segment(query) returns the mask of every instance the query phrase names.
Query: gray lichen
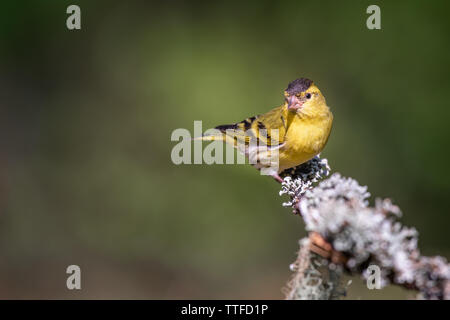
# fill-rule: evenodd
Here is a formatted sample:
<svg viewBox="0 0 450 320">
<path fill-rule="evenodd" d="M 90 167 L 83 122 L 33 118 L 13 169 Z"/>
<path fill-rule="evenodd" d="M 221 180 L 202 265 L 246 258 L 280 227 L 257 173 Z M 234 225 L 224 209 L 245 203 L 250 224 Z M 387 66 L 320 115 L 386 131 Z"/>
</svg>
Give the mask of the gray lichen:
<svg viewBox="0 0 450 320">
<path fill-rule="evenodd" d="M 291 205 L 296 212 L 300 213 L 305 223 L 307 231 L 319 233 L 334 249 L 347 257 L 344 267 L 347 272 L 361 274 L 363 278 L 368 279 L 367 266 L 373 264 L 379 266 L 381 271 L 381 285 L 396 284 L 419 291 L 419 298 L 428 299 L 450 299 L 450 267 L 444 257 L 422 257 L 418 248 L 418 232 L 413 228 L 404 227 L 398 220 L 401 216 L 401 210 L 388 199 L 381 200 L 377 199 L 374 207 L 370 207 L 368 200 L 370 196 L 365 186 L 360 186 L 356 180 L 343 177 L 337 173 L 317 184 L 319 180 L 328 174 L 329 168 L 326 160 L 316 157 L 311 162 L 304 165 L 302 171 L 294 170 L 295 175 L 285 177 L 280 194 L 288 194 L 292 200 L 282 205 Z"/>
<path fill-rule="evenodd" d="M 330 169 L 327 159 L 322 159 L 319 154 L 309 161 L 297 167 L 284 171 L 281 175 L 283 178 L 282 188 L 279 194 L 281 195 L 286 194 L 290 196 L 291 200 L 283 203 L 282 205 L 286 207 L 293 207 L 295 210 L 295 204 L 297 204 L 302 195 L 308 190 L 312 188 L 314 184 L 321 180 L 325 177 L 329 175 Z"/>
<path fill-rule="evenodd" d="M 288 284 L 285 290 L 286 299 L 291 300 L 334 300 L 342 298 L 346 295 L 346 289 L 342 283 L 342 278 L 343 270 L 341 266 L 331 264 L 324 258 L 310 251 L 310 241 L 307 237 L 299 241 L 300 247 L 297 259 L 294 263 L 290 265 L 290 269 L 295 272 L 291 280 Z"/>
</svg>

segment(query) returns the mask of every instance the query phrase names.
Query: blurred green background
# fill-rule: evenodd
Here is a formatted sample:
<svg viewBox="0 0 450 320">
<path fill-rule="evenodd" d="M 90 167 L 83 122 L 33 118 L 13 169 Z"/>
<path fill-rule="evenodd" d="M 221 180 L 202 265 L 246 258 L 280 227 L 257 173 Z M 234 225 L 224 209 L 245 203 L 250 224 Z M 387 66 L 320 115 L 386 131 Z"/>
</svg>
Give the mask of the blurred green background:
<svg viewBox="0 0 450 320">
<path fill-rule="evenodd" d="M 171 132 L 178 127 L 193 130 L 193 120 L 202 120 L 204 129 L 268 111 L 282 102 L 282 92 L 290 81 L 301 76 L 313 79 L 325 95 L 335 117 L 333 132 L 322 155 L 328 159 L 333 170 L 367 185 L 373 196 L 391 197 L 404 211 L 403 222 L 420 230 L 420 246 L 424 254 L 450 256 L 449 209 L 450 176 L 447 168 L 449 140 L 449 35 L 448 4 L 444 1 L 305 1 L 205 2 L 161 1 L 3 1 L 0 8 L 0 196 L 0 298 L 246 298 L 250 299 L 283 298 L 281 290 L 290 276 L 289 264 L 294 261 L 299 239 L 305 235 L 302 219 L 281 206 L 278 184 L 246 165 L 174 165 L 171 161 Z M 397 288 L 369 291 L 356 277 L 349 289 L 351 299 L 407 298 L 413 295 Z M 66 290 L 66 266 L 77 263 L 82 269 L 82 291 Z M 66 27 L 66 9 L 70 3 L 81 6 L 82 30 L 70 32 Z M 381 6 L 382 31 L 366 29 L 366 7 L 372 3 Z"/>
</svg>

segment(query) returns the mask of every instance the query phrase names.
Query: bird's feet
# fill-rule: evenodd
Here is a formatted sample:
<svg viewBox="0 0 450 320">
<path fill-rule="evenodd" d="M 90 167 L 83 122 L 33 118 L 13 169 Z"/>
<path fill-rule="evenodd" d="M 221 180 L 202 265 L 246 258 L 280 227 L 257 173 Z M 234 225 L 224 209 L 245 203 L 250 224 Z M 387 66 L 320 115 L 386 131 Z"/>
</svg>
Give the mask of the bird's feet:
<svg viewBox="0 0 450 320">
<path fill-rule="evenodd" d="M 274 173 L 276 174 L 272 174 L 272 176 L 277 182 L 282 183 L 284 180 L 280 177 L 278 173 Z"/>
</svg>

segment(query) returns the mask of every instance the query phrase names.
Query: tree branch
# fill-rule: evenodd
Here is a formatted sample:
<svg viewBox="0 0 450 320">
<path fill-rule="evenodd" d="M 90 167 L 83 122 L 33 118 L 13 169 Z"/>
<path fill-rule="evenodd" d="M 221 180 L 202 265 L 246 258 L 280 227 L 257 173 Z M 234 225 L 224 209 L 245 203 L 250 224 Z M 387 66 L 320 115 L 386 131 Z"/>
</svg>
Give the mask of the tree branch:
<svg viewBox="0 0 450 320">
<path fill-rule="evenodd" d="M 336 286 L 336 278 L 329 280 L 327 275 L 322 274 L 322 285 L 314 287 L 314 294 L 310 293 L 312 289 L 305 286 L 305 279 L 309 279 L 318 269 L 312 269 L 311 265 L 320 256 L 322 266 L 326 260 L 327 271 L 336 275 L 336 270 L 340 269 L 349 274 L 358 274 L 367 280 L 371 274 L 368 270 L 369 265 L 376 265 L 381 269 L 380 282 L 382 287 L 392 284 L 419 291 L 419 299 L 450 299 L 450 267 L 444 257 L 426 257 L 421 255 L 418 246 L 418 232 L 413 228 L 404 227 L 398 220 L 401 215 L 401 210 L 388 199 L 377 199 L 374 207 L 369 207 L 367 187 L 361 186 L 354 179 L 342 177 L 337 173 L 325 180 L 318 182 L 329 174 L 329 167 L 326 160 L 316 157 L 307 163 L 283 174 L 284 180 L 280 194 L 288 194 L 291 200 L 282 205 L 292 207 L 295 213 L 300 214 L 305 223 L 309 236 L 302 244 L 297 260 L 294 264 L 296 273 L 288 286 L 287 299 L 302 299 L 306 297 L 313 299 L 331 299 L 340 296 L 330 294 L 327 288 Z"/>
</svg>

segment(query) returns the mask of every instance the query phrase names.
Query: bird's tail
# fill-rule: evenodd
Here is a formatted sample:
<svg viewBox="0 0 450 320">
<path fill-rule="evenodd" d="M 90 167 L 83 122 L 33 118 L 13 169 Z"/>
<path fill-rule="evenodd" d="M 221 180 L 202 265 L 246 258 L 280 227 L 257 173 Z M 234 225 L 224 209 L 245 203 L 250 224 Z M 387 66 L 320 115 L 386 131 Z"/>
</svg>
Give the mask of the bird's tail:
<svg viewBox="0 0 450 320">
<path fill-rule="evenodd" d="M 216 134 L 208 134 L 197 137 L 192 138 L 192 140 L 197 141 L 224 141 L 226 140 L 225 136 L 226 135 L 222 133 L 218 133 Z"/>
<path fill-rule="evenodd" d="M 230 124 L 232 125 L 222 125 L 218 126 L 211 130 L 208 130 L 205 134 L 200 137 L 195 137 L 191 140 L 213 141 L 223 141 L 227 142 L 227 130 L 234 130 L 237 128 L 235 124 Z"/>
</svg>

